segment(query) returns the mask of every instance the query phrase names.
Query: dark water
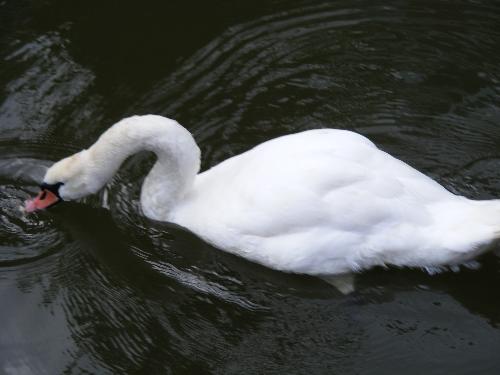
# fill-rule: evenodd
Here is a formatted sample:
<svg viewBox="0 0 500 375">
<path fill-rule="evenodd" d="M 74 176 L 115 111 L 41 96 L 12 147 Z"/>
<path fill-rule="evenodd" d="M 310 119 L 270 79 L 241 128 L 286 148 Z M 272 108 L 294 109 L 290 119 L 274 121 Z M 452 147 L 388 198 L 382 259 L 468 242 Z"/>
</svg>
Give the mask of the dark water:
<svg viewBox="0 0 500 375">
<path fill-rule="evenodd" d="M 175 117 L 194 134 L 203 152 L 204 169 L 274 136 L 322 126 L 352 129 L 370 137 L 383 148 L 440 181 L 453 192 L 482 199 L 500 196 L 500 3 L 491 1 L 296 1 L 290 0 L 218 1 L 21 1 L 0 0 L 0 374 L 154 374 L 159 373 L 274 374 L 498 374 L 500 370 L 500 259 L 492 253 L 479 260 L 481 268 L 431 276 L 417 270 L 375 270 L 359 275 L 357 292 L 345 297 L 319 279 L 276 272 L 216 250 L 179 227 L 147 221 L 137 213 L 140 183 L 151 162 L 150 154 L 132 158 L 103 192 L 80 203 L 61 205 L 43 214 L 23 217 L 17 207 L 35 191 L 47 165 L 91 143 L 112 123 L 132 113 L 154 113 Z"/>
</svg>

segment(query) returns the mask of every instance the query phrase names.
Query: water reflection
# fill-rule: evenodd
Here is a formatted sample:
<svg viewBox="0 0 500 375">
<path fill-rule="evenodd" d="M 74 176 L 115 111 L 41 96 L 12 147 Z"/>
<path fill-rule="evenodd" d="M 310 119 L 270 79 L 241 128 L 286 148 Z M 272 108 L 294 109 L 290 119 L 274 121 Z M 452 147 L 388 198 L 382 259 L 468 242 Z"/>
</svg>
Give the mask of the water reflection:
<svg viewBox="0 0 500 375">
<path fill-rule="evenodd" d="M 14 78 L 4 88 L 4 99 L 0 105 L 0 116 L 2 120 L 2 138 L 17 138 L 28 140 L 52 137 L 57 130 L 63 136 L 71 134 L 72 138 L 68 138 L 68 142 L 74 143 L 79 134 L 77 130 L 92 114 L 94 118 L 99 114 L 98 98 L 92 95 L 91 87 L 94 79 L 92 72 L 75 63 L 67 53 L 66 46 L 68 42 L 57 32 L 50 32 L 23 44 L 17 41 L 11 45 L 9 53 L 3 58 L 9 65 L 15 67 Z M 56 130 L 54 125 L 58 123 L 72 123 L 69 133 L 64 126 Z"/>
</svg>

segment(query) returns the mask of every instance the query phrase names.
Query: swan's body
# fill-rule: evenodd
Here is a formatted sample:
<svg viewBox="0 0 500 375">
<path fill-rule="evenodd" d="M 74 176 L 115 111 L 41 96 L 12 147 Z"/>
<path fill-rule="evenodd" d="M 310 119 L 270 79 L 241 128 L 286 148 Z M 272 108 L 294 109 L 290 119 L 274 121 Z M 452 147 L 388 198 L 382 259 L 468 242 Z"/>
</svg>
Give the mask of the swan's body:
<svg viewBox="0 0 500 375">
<path fill-rule="evenodd" d="M 127 156 L 144 149 L 155 152 L 159 159 L 144 182 L 141 194 L 141 204 L 145 215 L 153 219 L 176 223 L 189 229 L 216 247 L 279 270 L 316 275 L 332 275 L 365 269 L 379 265 L 429 267 L 460 264 L 474 257 L 498 238 L 500 229 L 500 203 L 496 201 L 474 201 L 453 194 L 431 179 L 379 149 L 365 137 L 349 131 L 328 129 L 313 130 L 273 139 L 199 174 L 200 151 L 190 133 L 174 121 L 158 116 L 149 115 L 124 119 L 105 132 L 92 147 L 61 161 L 48 170 L 44 180 L 46 184 L 64 183 L 59 192 L 63 199 L 75 199 L 99 190 L 116 171 Z"/>
</svg>

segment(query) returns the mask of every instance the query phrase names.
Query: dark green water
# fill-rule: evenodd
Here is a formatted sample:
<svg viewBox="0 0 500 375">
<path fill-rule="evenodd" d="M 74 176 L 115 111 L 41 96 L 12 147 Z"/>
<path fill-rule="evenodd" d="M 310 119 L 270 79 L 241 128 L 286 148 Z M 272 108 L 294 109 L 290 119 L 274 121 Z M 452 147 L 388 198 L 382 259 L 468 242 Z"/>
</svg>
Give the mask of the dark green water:
<svg viewBox="0 0 500 375">
<path fill-rule="evenodd" d="M 500 197 L 500 3 L 491 1 L 297 1 L 292 0 L 120 1 L 3 1 L 0 5 L 0 374 L 205 374 L 498 374 L 500 370 L 500 259 L 492 253 L 479 260 L 480 269 L 430 275 L 417 270 L 375 270 L 359 275 L 357 292 L 344 297 L 319 279 L 276 272 L 216 250 L 179 227 L 146 221 L 138 212 L 139 185 L 151 162 L 150 154 L 130 159 L 104 192 L 81 203 L 61 205 L 43 214 L 24 217 L 16 209 L 35 191 L 46 167 L 58 159 L 93 143 L 99 134 L 117 120 L 131 114 L 156 113 L 176 118 L 193 133 L 202 150 L 204 169 L 277 135 L 318 127 L 334 127 L 355 130 L 367 136 L 389 152 L 443 183 L 449 190 L 474 198 Z"/>
</svg>

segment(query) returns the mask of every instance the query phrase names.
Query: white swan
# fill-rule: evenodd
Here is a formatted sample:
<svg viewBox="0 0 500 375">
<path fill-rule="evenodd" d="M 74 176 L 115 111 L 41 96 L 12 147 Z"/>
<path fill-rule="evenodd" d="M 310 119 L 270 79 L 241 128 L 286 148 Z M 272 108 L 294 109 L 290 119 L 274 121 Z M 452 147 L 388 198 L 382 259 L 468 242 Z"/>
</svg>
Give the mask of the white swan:
<svg viewBox="0 0 500 375">
<path fill-rule="evenodd" d="M 275 269 L 291 272 L 323 276 L 349 273 L 380 265 L 427 267 L 460 264 L 481 253 L 500 236 L 500 204 L 498 200 L 474 201 L 451 193 L 431 179 L 379 149 L 365 137 L 349 131 L 328 129 L 312 130 L 273 139 L 199 174 L 200 151 L 190 133 L 175 121 L 160 116 L 148 115 L 123 119 L 105 132 L 93 146 L 56 163 L 46 173 L 40 194 L 26 204 L 27 212 L 45 208 L 61 200 L 74 200 L 96 192 L 104 186 L 128 156 L 141 150 L 153 151 L 159 158 L 142 185 L 141 203 L 144 214 L 151 219 L 173 222 L 189 229 L 214 246 Z"/>
</svg>

